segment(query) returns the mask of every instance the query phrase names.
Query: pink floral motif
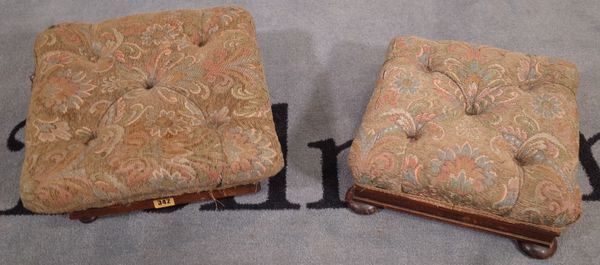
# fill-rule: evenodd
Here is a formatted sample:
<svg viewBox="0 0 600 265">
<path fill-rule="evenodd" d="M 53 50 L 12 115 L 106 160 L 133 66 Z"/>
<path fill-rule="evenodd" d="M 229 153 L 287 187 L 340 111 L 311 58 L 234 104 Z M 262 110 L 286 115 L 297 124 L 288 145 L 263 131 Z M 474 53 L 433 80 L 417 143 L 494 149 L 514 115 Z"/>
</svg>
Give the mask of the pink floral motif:
<svg viewBox="0 0 600 265">
<path fill-rule="evenodd" d="M 460 195 L 464 195 L 474 192 L 484 192 L 490 186 L 494 184 L 496 178 L 496 174 L 492 168 L 492 163 L 487 156 L 481 155 L 477 149 L 472 148 L 468 142 L 460 146 L 457 145 L 452 148 L 447 148 L 439 150 L 438 159 L 431 160 L 431 171 L 435 176 L 432 180 L 432 184 L 444 186 L 447 189 Z"/>
<path fill-rule="evenodd" d="M 66 53 L 67 52 L 56 51 L 52 51 L 54 52 L 50 52 L 45 55 L 41 62 L 41 72 L 44 73 L 48 72 L 53 69 L 64 66 L 64 65 L 69 64 L 72 60 L 72 54 Z"/>
<path fill-rule="evenodd" d="M 85 80 L 86 75 L 83 71 L 75 72 L 69 69 L 60 74 L 51 76 L 44 90 L 44 99 L 43 97 L 44 106 L 53 110 L 65 113 L 70 109 L 74 109 L 78 110 L 83 103 L 85 98 L 90 96 L 92 90 L 97 86 L 90 84 L 91 80 Z"/>
<path fill-rule="evenodd" d="M 41 200 L 45 201 L 53 205 L 58 206 L 65 205 L 71 203 L 74 198 L 73 193 L 69 191 L 66 187 L 63 187 L 59 185 L 54 185 L 50 187 L 44 186 L 39 187 L 36 192 L 36 196 Z"/>
<path fill-rule="evenodd" d="M 422 167 L 419 163 L 418 156 L 411 154 L 406 154 L 404 158 L 402 166 L 402 175 L 405 181 L 406 181 L 404 187 L 415 188 L 421 186 L 419 177 L 420 175 L 420 171 Z"/>
<path fill-rule="evenodd" d="M 565 197 L 565 193 L 561 191 L 559 187 L 554 182 L 542 180 L 536 185 L 535 192 L 536 199 L 541 201 L 542 205 L 550 211 L 547 217 L 541 216 L 542 219 L 546 219 L 551 216 L 556 216 L 560 217 L 553 220 L 541 220 L 546 223 L 551 222 L 550 224 L 557 225 L 564 225 L 571 219 L 577 218 L 580 211 L 579 207 L 572 198 Z"/>
<path fill-rule="evenodd" d="M 228 123 L 231 121 L 231 117 L 229 115 L 229 109 L 225 106 L 220 109 L 220 110 L 209 113 L 207 120 L 209 126 L 213 128 L 218 128 L 223 125 Z"/>
<path fill-rule="evenodd" d="M 153 24 L 152 26 L 147 27 L 146 31 L 142 34 L 141 39 L 143 45 L 155 45 L 157 46 L 167 42 L 175 40 L 180 34 L 181 28 L 181 24 L 165 24 L 161 25 L 157 24 Z"/>
<path fill-rule="evenodd" d="M 119 165 L 114 172 L 120 175 L 125 176 L 127 186 L 132 187 L 138 186 L 148 181 L 152 175 L 152 171 L 155 166 L 153 162 L 146 158 L 142 157 L 130 157 L 120 161 L 113 161 Z"/>
</svg>

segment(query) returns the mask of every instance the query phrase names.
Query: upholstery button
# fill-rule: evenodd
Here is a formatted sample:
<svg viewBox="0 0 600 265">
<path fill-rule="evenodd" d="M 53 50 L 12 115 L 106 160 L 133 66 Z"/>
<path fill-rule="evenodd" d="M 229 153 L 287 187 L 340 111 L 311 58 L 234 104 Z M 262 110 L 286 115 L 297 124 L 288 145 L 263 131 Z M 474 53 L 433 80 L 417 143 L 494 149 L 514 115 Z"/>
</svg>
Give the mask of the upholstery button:
<svg viewBox="0 0 600 265">
<path fill-rule="evenodd" d="M 86 146 L 90 144 L 89 143 L 93 140 L 97 138 L 97 136 L 95 132 L 92 132 L 89 136 L 84 142 L 84 146 L 85 144 Z"/>
<path fill-rule="evenodd" d="M 433 70 L 428 62 L 426 65 L 425 63 L 425 70 L 428 72 L 432 72 Z"/>
<path fill-rule="evenodd" d="M 479 114 L 478 113 L 476 108 L 472 105 L 470 106 L 468 106 L 465 110 L 465 114 L 470 116 L 475 115 Z"/>
<path fill-rule="evenodd" d="M 420 134 L 419 133 L 416 133 L 412 134 L 407 134 L 407 138 L 411 140 L 411 141 L 415 141 L 419 139 L 420 138 Z"/>
<path fill-rule="evenodd" d="M 92 62 L 97 62 L 99 58 L 97 55 L 94 55 L 92 56 L 88 59 Z"/>
<path fill-rule="evenodd" d="M 206 45 L 207 41 L 208 40 L 200 40 L 197 44 L 198 47 L 202 47 Z"/>
<path fill-rule="evenodd" d="M 144 86 L 144 88 L 148 90 L 152 89 L 155 85 L 155 80 L 153 78 L 149 78 L 151 79 L 146 80 Z"/>
<path fill-rule="evenodd" d="M 527 165 L 528 164 L 529 164 L 527 160 L 526 159 L 521 157 L 518 155 L 514 157 L 515 160 L 518 165 L 522 167 Z"/>
</svg>

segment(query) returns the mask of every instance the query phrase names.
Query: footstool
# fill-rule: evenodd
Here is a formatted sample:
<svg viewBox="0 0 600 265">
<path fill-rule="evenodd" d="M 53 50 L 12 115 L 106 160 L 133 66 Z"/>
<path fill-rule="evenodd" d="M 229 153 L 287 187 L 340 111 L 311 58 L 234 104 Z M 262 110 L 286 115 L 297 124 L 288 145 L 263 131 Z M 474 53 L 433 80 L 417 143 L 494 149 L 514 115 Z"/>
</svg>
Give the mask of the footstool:
<svg viewBox="0 0 600 265">
<path fill-rule="evenodd" d="M 26 208 L 37 213 L 72 213 L 71 218 L 89 222 L 102 215 L 148 208 L 159 208 L 200 200 L 212 199 L 259 191 L 260 181 L 276 174 L 283 166 L 283 157 L 274 126 L 269 96 L 256 40 L 254 23 L 250 14 L 239 7 L 220 7 L 208 9 L 170 11 L 129 16 L 105 21 L 97 24 L 67 23 L 52 26 L 38 35 L 35 43 L 36 65 L 25 135 L 26 150 L 20 185 L 21 198 Z"/>
<path fill-rule="evenodd" d="M 391 42 L 377 85 L 349 154 L 349 162 L 355 182 L 346 195 L 349 207 L 358 213 L 369 214 L 376 212 L 379 207 L 394 209 L 498 234 L 517 240 L 525 253 L 535 258 L 548 258 L 556 249 L 556 238 L 565 227 L 579 218 L 581 198 L 577 181 L 579 125 L 576 99 L 578 75 L 574 65 L 561 59 L 529 55 L 486 46 L 481 46 L 455 41 L 434 41 L 413 37 L 398 37 Z"/>
</svg>

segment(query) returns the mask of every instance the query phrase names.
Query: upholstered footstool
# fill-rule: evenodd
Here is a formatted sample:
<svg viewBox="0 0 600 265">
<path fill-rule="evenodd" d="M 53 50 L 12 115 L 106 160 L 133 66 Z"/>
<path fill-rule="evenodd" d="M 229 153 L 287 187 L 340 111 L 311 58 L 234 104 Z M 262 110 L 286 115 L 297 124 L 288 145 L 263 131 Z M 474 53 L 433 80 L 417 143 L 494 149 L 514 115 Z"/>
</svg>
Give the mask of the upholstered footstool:
<svg viewBox="0 0 600 265">
<path fill-rule="evenodd" d="M 271 112 L 271 106 L 255 35 L 255 28 L 250 14 L 241 8 L 225 7 L 199 10 L 185 10 L 136 15 L 105 21 L 98 24 L 66 23 L 50 27 L 38 35 L 35 45 L 36 65 L 26 129 L 26 150 L 20 185 L 22 202 L 26 208 L 37 213 L 72 213 L 71 218 L 90 221 L 101 215 L 147 208 L 158 208 L 205 199 L 213 199 L 258 191 L 260 181 L 276 174 L 283 166 L 283 159 Z"/>
<path fill-rule="evenodd" d="M 494 233 L 516 239 L 524 252 L 533 257 L 544 258 L 551 256 L 556 249 L 556 238 L 565 227 L 577 220 L 580 214 L 580 194 L 576 177 L 578 165 L 578 114 L 576 100 L 578 76 L 574 65 L 560 59 L 523 54 L 486 46 L 479 46 L 457 41 L 432 41 L 414 37 L 399 37 L 391 42 L 377 85 L 349 154 L 349 162 L 355 181 L 346 198 L 351 209 L 362 214 L 374 213 L 380 207 L 398 210 Z"/>
</svg>

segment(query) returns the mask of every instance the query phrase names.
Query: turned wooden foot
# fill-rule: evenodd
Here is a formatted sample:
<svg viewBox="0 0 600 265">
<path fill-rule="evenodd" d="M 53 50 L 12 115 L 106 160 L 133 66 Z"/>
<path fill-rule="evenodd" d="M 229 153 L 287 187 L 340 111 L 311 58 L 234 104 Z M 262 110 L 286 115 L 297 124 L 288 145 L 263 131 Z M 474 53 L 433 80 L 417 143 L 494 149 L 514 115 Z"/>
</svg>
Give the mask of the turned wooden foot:
<svg viewBox="0 0 600 265">
<path fill-rule="evenodd" d="M 518 241 L 518 245 L 521 250 L 522 251 L 527 255 L 533 258 L 540 259 L 546 259 L 552 256 L 556 252 L 557 248 L 557 243 L 556 239 L 554 239 L 550 247 L 529 242 L 522 241 Z"/>
<path fill-rule="evenodd" d="M 78 220 L 82 223 L 88 224 L 89 223 L 91 223 L 98 219 L 97 218 L 96 216 L 91 216 L 87 217 L 83 217 Z"/>
<path fill-rule="evenodd" d="M 354 187 L 350 187 L 347 191 L 345 197 L 346 203 L 348 207 L 349 208 L 354 212 L 358 214 L 365 215 L 370 215 L 375 213 L 379 211 L 379 210 L 380 209 L 375 206 L 368 204 L 360 202 L 354 200 Z"/>
</svg>

